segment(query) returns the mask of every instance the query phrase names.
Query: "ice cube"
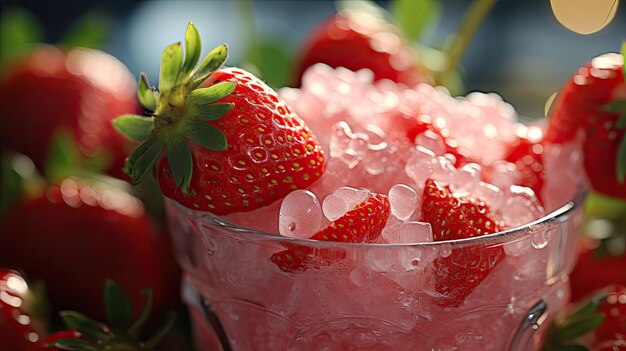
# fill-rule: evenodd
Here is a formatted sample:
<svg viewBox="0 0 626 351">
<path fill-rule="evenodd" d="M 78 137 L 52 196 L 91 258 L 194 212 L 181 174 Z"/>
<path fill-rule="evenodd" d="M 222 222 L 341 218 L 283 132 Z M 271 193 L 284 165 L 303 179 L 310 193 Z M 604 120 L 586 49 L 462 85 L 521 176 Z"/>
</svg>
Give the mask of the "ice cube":
<svg viewBox="0 0 626 351">
<path fill-rule="evenodd" d="M 387 227 L 383 230 L 382 235 L 389 244 L 406 244 L 426 242 L 430 242 L 433 240 L 432 233 L 432 229 L 430 223 L 425 222 L 407 221 L 399 221 Z"/>
<path fill-rule="evenodd" d="M 450 181 L 450 186 L 452 191 L 455 196 L 467 196 L 473 192 L 479 184 L 481 175 L 481 166 L 475 163 L 471 163 L 463 166 L 456 171 L 454 175 Z"/>
<path fill-rule="evenodd" d="M 435 155 L 439 156 L 445 154 L 445 144 L 441 137 L 434 132 L 427 129 L 426 131 L 416 136 L 415 140 L 415 144 L 419 146 L 423 147 L 431 151 Z"/>
<path fill-rule="evenodd" d="M 502 203 L 504 199 L 503 192 L 499 188 L 494 185 L 480 181 L 478 184 L 474 192 L 476 198 L 485 202 L 489 207 L 494 209 L 499 207 Z"/>
<path fill-rule="evenodd" d="M 342 197 L 334 193 L 330 194 L 324 199 L 322 207 L 324 215 L 331 221 L 333 221 L 341 217 L 350 210 L 349 209 L 348 206 Z"/>
<path fill-rule="evenodd" d="M 287 195 L 284 199 L 281 205 L 279 215 L 279 233 L 284 236 L 303 238 L 307 238 L 318 231 L 322 223 L 322 211 L 318 200 L 315 194 L 307 190 L 296 190 Z"/>
<path fill-rule="evenodd" d="M 396 184 L 389 190 L 388 195 L 392 213 L 399 219 L 404 220 L 408 220 L 418 207 L 418 199 L 416 191 L 412 188 L 404 184 Z"/>
<path fill-rule="evenodd" d="M 505 195 L 504 205 L 499 208 L 499 215 L 508 227 L 515 227 L 529 223 L 545 215 L 545 211 L 539 202 L 531 188 L 513 185 L 508 188 L 509 190 Z"/>
<path fill-rule="evenodd" d="M 359 189 L 346 186 L 338 188 L 334 192 L 334 194 L 340 197 L 344 202 L 347 206 L 348 210 L 352 209 L 361 203 L 367 200 L 370 196 L 370 192 L 365 189 Z"/>
<path fill-rule="evenodd" d="M 405 173 L 420 187 L 422 187 L 426 180 L 432 176 L 434 171 L 435 155 L 431 151 L 420 146 L 417 146 L 405 165 Z"/>
</svg>

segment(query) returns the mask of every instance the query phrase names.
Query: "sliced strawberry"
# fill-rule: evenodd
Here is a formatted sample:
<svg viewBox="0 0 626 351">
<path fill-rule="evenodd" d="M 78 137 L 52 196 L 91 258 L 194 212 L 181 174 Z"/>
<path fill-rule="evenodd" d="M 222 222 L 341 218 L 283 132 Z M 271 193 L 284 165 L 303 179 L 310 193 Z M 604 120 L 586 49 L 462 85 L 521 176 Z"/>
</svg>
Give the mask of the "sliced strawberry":
<svg viewBox="0 0 626 351">
<path fill-rule="evenodd" d="M 624 141 L 624 128 L 626 124 L 626 101 L 623 100 L 626 93 L 626 85 L 624 81 L 624 59 L 622 55 L 611 53 L 594 58 L 591 62 L 580 68 L 561 90 L 552 110 L 545 141 L 553 143 L 562 143 L 572 139 L 578 133 L 583 133 L 583 164 L 593 189 L 604 194 L 615 197 L 626 198 L 626 184 L 624 180 L 626 173 L 626 141 Z"/>
<path fill-rule="evenodd" d="M 514 164 L 521 177 L 516 184 L 528 187 L 532 189 L 540 200 L 544 182 L 544 178 L 543 152 L 544 148 L 542 144 L 543 134 L 541 128 L 535 126 L 531 126 L 512 143 L 511 143 L 504 159 Z"/>
<path fill-rule="evenodd" d="M 381 194 L 377 194 L 372 196 L 341 217 L 332 222 L 329 226 L 310 237 L 311 240 L 353 243 L 363 243 L 375 241 L 380 235 L 390 215 L 390 204 L 387 196 Z M 314 264 L 316 252 L 309 246 L 295 246 L 286 250 L 273 254 L 269 259 L 274 263 L 282 270 L 288 272 L 294 272 L 303 271 Z M 336 254 L 333 258 L 338 258 Z"/>
<path fill-rule="evenodd" d="M 251 210 L 270 204 L 296 189 L 307 187 L 321 177 L 325 164 L 324 153 L 312 132 L 287 104 L 268 86 L 248 72 L 237 68 L 220 68 L 228 58 L 226 44 L 215 48 L 197 65 L 200 52 L 200 39 L 194 25 L 190 23 L 186 35 L 186 52 L 184 60 L 180 43 L 169 45 L 164 52 L 158 91 L 150 87 L 144 74 L 140 80 L 138 95 L 149 116 L 128 115 L 119 117 L 114 122 L 119 131 L 134 140 L 143 142 L 128 159 L 127 170 L 135 183 L 140 183 L 154 168 L 162 193 L 189 208 L 211 212 L 218 215 Z"/>
<path fill-rule="evenodd" d="M 447 186 L 442 186 L 432 179 L 428 179 L 425 184 L 422 203 L 422 220 L 431 223 L 434 241 L 454 240 L 481 236 L 499 231 L 501 227 L 487 205 L 479 199 L 468 197 L 455 197 Z M 460 305 L 469 294 L 485 279 L 499 262 L 504 258 L 505 254 L 502 247 L 486 248 L 482 246 L 454 249 L 449 256 L 435 259 L 436 282 L 435 287 L 438 294 L 434 301 L 441 306 L 452 307 Z"/>
</svg>

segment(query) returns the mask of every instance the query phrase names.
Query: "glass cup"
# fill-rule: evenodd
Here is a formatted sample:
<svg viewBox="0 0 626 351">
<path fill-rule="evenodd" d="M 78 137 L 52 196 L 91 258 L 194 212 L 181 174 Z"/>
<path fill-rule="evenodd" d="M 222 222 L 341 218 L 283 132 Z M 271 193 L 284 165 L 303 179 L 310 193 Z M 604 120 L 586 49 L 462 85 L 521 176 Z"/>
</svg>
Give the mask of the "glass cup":
<svg viewBox="0 0 626 351">
<path fill-rule="evenodd" d="M 235 225 L 208 213 L 190 210 L 168 199 L 167 205 L 171 229 L 179 262 L 184 272 L 183 297 L 190 309 L 199 350 L 499 350 L 537 350 L 554 315 L 565 306 L 569 298 L 568 275 L 573 268 L 577 233 L 582 217 L 582 205 L 585 195 L 582 191 L 570 202 L 541 219 L 520 227 L 480 237 L 443 242 L 393 245 L 324 242 L 278 236 Z M 444 274 L 435 262 L 446 257 L 453 262 L 458 255 L 499 249 L 503 256 L 490 273 L 457 305 L 444 304 L 436 286 L 437 276 Z M 290 249 L 300 249 L 311 254 L 307 269 L 287 273 L 269 259 L 273 254 Z M 476 267 L 464 260 L 458 272 L 470 275 Z"/>
</svg>

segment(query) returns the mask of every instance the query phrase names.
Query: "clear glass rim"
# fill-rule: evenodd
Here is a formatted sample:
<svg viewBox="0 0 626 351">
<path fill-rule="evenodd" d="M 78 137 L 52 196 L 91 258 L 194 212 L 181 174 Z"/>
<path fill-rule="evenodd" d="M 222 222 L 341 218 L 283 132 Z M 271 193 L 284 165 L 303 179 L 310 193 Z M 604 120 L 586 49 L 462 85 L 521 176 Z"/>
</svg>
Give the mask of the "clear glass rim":
<svg viewBox="0 0 626 351">
<path fill-rule="evenodd" d="M 354 243 L 323 241 L 301 238 L 288 237 L 246 227 L 229 221 L 225 219 L 207 212 L 190 209 L 169 198 L 165 200 L 181 211 L 224 228 L 240 233 L 245 233 L 257 237 L 288 245 L 321 246 L 343 247 L 352 249 L 360 247 L 375 248 L 405 248 L 410 247 L 421 248 L 441 246 L 447 246 L 456 248 L 501 243 L 506 239 L 513 241 L 527 236 L 560 221 L 576 208 L 582 205 L 587 195 L 587 190 L 583 188 L 578 191 L 574 198 L 555 210 L 536 220 L 520 226 L 478 237 L 452 240 L 414 243 L 383 244 L 379 243 Z"/>
</svg>

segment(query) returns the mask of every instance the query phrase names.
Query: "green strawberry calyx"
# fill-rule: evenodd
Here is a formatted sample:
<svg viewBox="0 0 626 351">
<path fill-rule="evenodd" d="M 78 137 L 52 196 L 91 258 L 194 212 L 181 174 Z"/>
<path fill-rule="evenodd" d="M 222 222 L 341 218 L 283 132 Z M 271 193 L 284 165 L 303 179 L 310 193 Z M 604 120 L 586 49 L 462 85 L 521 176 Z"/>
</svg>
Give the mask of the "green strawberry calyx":
<svg viewBox="0 0 626 351">
<path fill-rule="evenodd" d="M 587 303 L 583 304 L 577 308 L 565 318 L 552 323 L 547 333 L 546 339 L 543 349 L 545 351 L 555 351 L 566 350 L 585 351 L 589 349 L 581 344 L 580 345 L 579 339 L 595 329 L 603 323 L 604 317 L 599 311 L 600 302 L 609 295 L 608 289 L 594 295 Z"/>
<path fill-rule="evenodd" d="M 142 142 L 127 160 L 125 171 L 133 180 L 133 184 L 139 184 L 154 166 L 159 157 L 165 151 L 171 173 L 177 185 L 186 194 L 190 184 L 193 168 L 192 156 L 186 141 L 190 140 L 209 150 L 224 151 L 228 146 L 225 135 L 218 129 L 206 123 L 221 118 L 235 106 L 231 103 L 215 103 L 233 92 L 236 86 L 235 82 L 221 82 L 206 88 L 196 88 L 225 63 L 229 51 L 225 44 L 214 48 L 198 65 L 201 49 L 201 42 L 199 34 L 194 24 L 189 21 L 185 36 L 185 52 L 183 61 L 183 48 L 180 42 L 169 45 L 163 51 L 159 81 L 159 88 L 151 87 L 145 74 L 140 75 L 137 94 L 140 103 L 146 111 L 147 116 L 129 115 L 118 116 L 113 122 L 114 127 L 131 141 Z"/>
<path fill-rule="evenodd" d="M 623 184 L 626 178 L 626 137 L 623 137 L 618 147 L 618 150 L 616 158 L 616 176 L 619 183 Z M 620 116 L 615 125 L 615 128 L 620 129 L 626 128 L 626 100 L 616 100 L 604 106 L 604 110 L 613 113 L 619 114 Z M 621 49 L 621 53 L 623 57 L 626 57 L 626 42 L 623 42 Z M 623 74 L 626 82 L 626 58 L 624 62 Z"/>
<path fill-rule="evenodd" d="M 110 280 L 105 285 L 105 309 L 108 325 L 96 321 L 78 312 L 72 311 L 61 311 L 61 316 L 66 326 L 80 334 L 80 338 L 62 338 L 48 343 L 46 347 L 56 347 L 62 350 L 95 351 L 113 350 L 126 351 L 144 351 L 156 349 L 175 323 L 175 312 L 169 313 L 166 318 L 154 334 L 144 341 L 140 340 L 142 333 L 142 329 L 149 317 L 152 305 L 152 290 L 145 290 L 146 302 L 138 318 L 133 320 L 132 308 L 127 296 L 117 284 Z"/>
</svg>

